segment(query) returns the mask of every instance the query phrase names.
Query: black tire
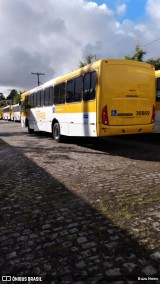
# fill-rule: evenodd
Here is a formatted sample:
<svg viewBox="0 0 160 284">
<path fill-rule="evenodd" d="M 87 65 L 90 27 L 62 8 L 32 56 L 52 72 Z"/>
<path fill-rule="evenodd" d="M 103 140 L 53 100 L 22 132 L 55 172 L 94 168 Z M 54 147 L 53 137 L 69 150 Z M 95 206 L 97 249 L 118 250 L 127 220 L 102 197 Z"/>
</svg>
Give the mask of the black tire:
<svg viewBox="0 0 160 284">
<path fill-rule="evenodd" d="M 60 133 L 60 126 L 58 122 L 56 122 L 53 126 L 52 130 L 53 140 L 54 138 L 55 142 L 59 143 L 62 142 L 63 138 L 62 140 L 62 135 Z"/>
</svg>

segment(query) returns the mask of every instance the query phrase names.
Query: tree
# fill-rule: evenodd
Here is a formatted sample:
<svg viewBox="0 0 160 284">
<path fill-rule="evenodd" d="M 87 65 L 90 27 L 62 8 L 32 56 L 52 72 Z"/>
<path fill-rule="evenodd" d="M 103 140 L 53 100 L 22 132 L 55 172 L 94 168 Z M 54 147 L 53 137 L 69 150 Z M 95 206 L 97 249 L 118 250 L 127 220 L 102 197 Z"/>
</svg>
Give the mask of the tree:
<svg viewBox="0 0 160 284">
<path fill-rule="evenodd" d="M 14 104 L 18 104 L 20 102 L 21 96 L 19 93 L 17 93 L 14 98 L 13 101 Z"/>
<path fill-rule="evenodd" d="M 146 61 L 146 63 L 148 63 L 154 66 L 155 70 L 160 70 L 160 57 L 159 57 L 156 59 L 151 58 Z"/>
<path fill-rule="evenodd" d="M 81 68 L 87 65 L 92 63 L 93 62 L 97 60 L 96 57 L 96 55 L 92 55 L 91 53 L 89 54 L 87 54 L 84 59 L 84 61 L 80 61 L 79 63 L 79 67 Z"/>
<path fill-rule="evenodd" d="M 5 100 L 5 98 L 3 94 L 4 93 L 0 93 L 0 100 Z"/>
<path fill-rule="evenodd" d="M 20 94 L 18 94 L 17 90 L 13 89 L 13 91 L 12 89 L 10 93 L 7 97 L 7 100 L 12 100 L 12 104 L 15 103 L 19 103 L 20 99 Z"/>
<path fill-rule="evenodd" d="M 6 106 L 7 102 L 6 104 L 5 98 L 3 94 L 4 93 L 0 93 L 0 107 L 2 107 Z"/>
<path fill-rule="evenodd" d="M 143 61 L 143 57 L 146 53 L 146 50 L 145 52 L 141 46 L 140 45 L 138 40 L 136 46 L 136 47 L 134 55 L 130 57 L 131 56 L 126 56 L 123 58 L 127 59 L 139 61 Z"/>
<path fill-rule="evenodd" d="M 13 100 L 16 94 L 17 94 L 17 90 L 13 89 L 13 91 L 12 89 L 10 93 L 7 97 L 7 100 L 12 100 L 13 103 Z"/>
<path fill-rule="evenodd" d="M 126 59 L 141 61 L 143 61 L 143 57 L 146 53 L 140 45 L 139 42 L 137 42 L 136 47 L 136 49 L 134 55 L 132 57 L 128 56 L 123 57 Z M 150 58 L 145 61 L 145 62 L 154 66 L 155 70 L 160 70 L 160 57 L 159 57 L 156 59 Z"/>
</svg>

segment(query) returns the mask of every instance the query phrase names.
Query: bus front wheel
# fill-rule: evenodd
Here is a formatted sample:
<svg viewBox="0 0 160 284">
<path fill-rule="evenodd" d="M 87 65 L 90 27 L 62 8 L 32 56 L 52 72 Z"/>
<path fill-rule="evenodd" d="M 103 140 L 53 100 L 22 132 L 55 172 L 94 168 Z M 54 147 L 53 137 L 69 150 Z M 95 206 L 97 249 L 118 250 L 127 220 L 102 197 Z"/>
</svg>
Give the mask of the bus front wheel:
<svg viewBox="0 0 160 284">
<path fill-rule="evenodd" d="M 55 123 L 54 124 L 52 130 L 53 139 L 58 143 L 58 142 L 62 142 L 62 136 L 60 134 L 60 126 L 58 122 L 57 122 Z"/>
</svg>

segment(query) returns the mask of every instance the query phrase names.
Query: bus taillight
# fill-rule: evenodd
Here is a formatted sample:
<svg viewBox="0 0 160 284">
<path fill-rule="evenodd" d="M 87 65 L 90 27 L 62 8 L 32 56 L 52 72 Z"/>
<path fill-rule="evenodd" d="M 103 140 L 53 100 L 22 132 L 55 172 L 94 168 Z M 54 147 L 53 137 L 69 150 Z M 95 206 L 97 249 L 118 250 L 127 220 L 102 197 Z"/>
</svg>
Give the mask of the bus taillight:
<svg viewBox="0 0 160 284">
<path fill-rule="evenodd" d="M 102 110 L 102 123 L 105 125 L 109 125 L 108 114 L 107 106 L 106 104 Z"/>
<path fill-rule="evenodd" d="M 154 123 L 155 121 L 155 106 L 153 104 L 152 112 L 151 123 Z"/>
</svg>

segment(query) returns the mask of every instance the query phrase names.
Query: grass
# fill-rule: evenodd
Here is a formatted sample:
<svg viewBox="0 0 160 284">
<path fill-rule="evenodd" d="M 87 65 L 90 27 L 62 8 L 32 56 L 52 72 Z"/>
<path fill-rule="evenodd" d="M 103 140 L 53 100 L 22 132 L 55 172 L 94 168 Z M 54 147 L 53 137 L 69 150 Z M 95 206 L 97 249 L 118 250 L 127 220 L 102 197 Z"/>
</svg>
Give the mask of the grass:
<svg viewBox="0 0 160 284">
<path fill-rule="evenodd" d="M 158 242 L 153 245 L 155 237 L 155 232 L 152 224 L 153 222 L 151 218 L 149 219 L 146 217 L 149 211 L 156 207 L 156 205 L 159 205 L 160 200 L 160 196 L 158 192 L 154 191 L 143 192 L 136 194 L 129 192 L 129 190 L 126 190 L 122 192 L 116 192 L 116 195 L 110 195 L 105 193 L 105 199 L 101 198 L 97 203 L 94 203 L 94 207 L 100 211 L 105 217 L 109 219 L 122 229 L 127 230 L 133 237 L 133 235 L 142 240 L 146 239 L 148 246 L 153 247 L 154 245 L 158 247 Z M 131 230 L 135 228 L 137 229 L 137 231 Z"/>
</svg>

